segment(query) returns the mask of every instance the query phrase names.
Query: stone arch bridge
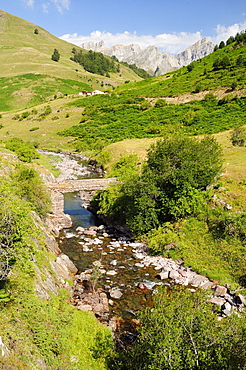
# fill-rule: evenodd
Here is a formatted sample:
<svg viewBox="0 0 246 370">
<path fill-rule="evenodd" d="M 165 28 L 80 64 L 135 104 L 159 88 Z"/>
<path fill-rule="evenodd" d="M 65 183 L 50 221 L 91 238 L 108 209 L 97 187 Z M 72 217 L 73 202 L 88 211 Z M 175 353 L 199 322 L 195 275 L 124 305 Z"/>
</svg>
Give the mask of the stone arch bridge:
<svg viewBox="0 0 246 370">
<path fill-rule="evenodd" d="M 52 222 L 53 226 L 52 228 L 56 235 L 60 231 L 58 230 L 64 228 L 71 227 L 71 220 L 69 216 L 64 214 L 64 198 L 63 194 L 70 192 L 79 192 L 80 194 L 81 200 L 89 201 L 95 193 L 96 191 L 106 189 L 109 185 L 117 182 L 116 178 L 96 178 L 94 179 L 70 180 L 63 182 L 54 182 L 47 184 L 46 182 L 46 187 L 50 190 L 51 194 L 52 206 L 52 211 L 50 215 L 50 219 Z"/>
</svg>

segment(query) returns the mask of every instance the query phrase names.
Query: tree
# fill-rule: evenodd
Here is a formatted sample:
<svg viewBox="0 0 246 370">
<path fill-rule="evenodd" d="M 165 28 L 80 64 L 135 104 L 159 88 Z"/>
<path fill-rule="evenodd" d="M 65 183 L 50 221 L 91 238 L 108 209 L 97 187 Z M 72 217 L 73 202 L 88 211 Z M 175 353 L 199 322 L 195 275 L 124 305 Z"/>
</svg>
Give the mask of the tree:
<svg viewBox="0 0 246 370">
<path fill-rule="evenodd" d="M 192 63 L 194 62 L 190 63 L 187 67 L 188 72 L 191 72 L 194 68 L 194 63 Z"/>
<path fill-rule="evenodd" d="M 221 63 L 221 67 L 225 69 L 226 68 L 230 66 L 231 64 L 231 63 L 230 59 L 228 55 L 225 55 L 222 60 Z"/>
<path fill-rule="evenodd" d="M 170 292 L 167 288 L 163 288 L 154 293 L 154 307 L 146 309 L 141 315 L 142 325 L 139 330 L 139 336 L 132 348 L 116 355 L 109 369 L 114 369 L 125 370 L 129 369 L 140 370 L 203 370 L 212 370 L 216 369 L 225 370 L 245 370 L 246 360 L 245 352 L 246 336 L 245 314 L 238 316 L 234 314 L 230 317 L 226 318 L 219 322 L 216 314 L 212 312 L 212 306 L 207 303 L 208 299 L 208 292 L 199 290 L 195 293 L 190 292 L 186 287 L 174 286 Z"/>
<path fill-rule="evenodd" d="M 219 49 L 221 49 L 225 47 L 225 42 L 223 41 L 221 41 L 219 45 Z"/>
<path fill-rule="evenodd" d="M 183 188 L 189 185 L 197 189 L 204 190 L 214 179 L 222 167 L 222 149 L 213 137 L 206 137 L 200 141 L 199 140 L 183 137 L 175 137 L 169 136 L 151 146 L 148 152 L 147 167 L 151 172 L 156 182 L 157 186 L 166 191 L 171 192 L 175 189 L 175 190 Z"/>
<path fill-rule="evenodd" d="M 227 45 L 228 45 L 234 42 L 235 40 L 233 36 L 231 36 L 227 39 L 226 44 Z"/>
<path fill-rule="evenodd" d="M 118 189 L 111 190 L 107 189 L 98 200 L 100 212 L 113 218 L 125 222 L 133 233 L 138 236 L 143 234 L 165 222 L 170 221 L 199 212 L 205 203 L 205 189 L 214 179 L 221 169 L 222 163 L 222 151 L 220 146 L 213 138 L 207 137 L 200 141 L 193 139 L 181 137 L 174 137 L 170 136 L 163 139 L 150 147 L 147 161 L 143 167 L 142 174 L 128 179 L 122 184 L 118 185 Z"/>
<path fill-rule="evenodd" d="M 60 58 L 60 56 L 59 51 L 55 48 L 51 57 L 52 60 L 58 62 Z"/>
<path fill-rule="evenodd" d="M 37 28 L 34 30 L 34 34 L 38 34 L 39 32 Z"/>
<path fill-rule="evenodd" d="M 235 79 L 231 84 L 231 89 L 234 90 L 237 88 L 238 84 L 238 83 Z"/>
<path fill-rule="evenodd" d="M 231 141 L 233 146 L 244 146 L 246 141 L 246 129 L 242 127 L 238 127 L 234 129 L 231 134 Z"/>
<path fill-rule="evenodd" d="M 40 216 L 44 216 L 50 211 L 50 207 L 51 203 L 50 197 L 37 171 L 25 165 L 22 164 L 17 166 L 15 171 L 12 173 L 11 177 L 13 181 L 15 188 L 16 193 L 22 198 L 29 202 L 31 206 L 31 208 L 35 210 Z"/>
<path fill-rule="evenodd" d="M 199 82 L 198 82 L 195 87 L 194 92 L 197 93 L 201 92 L 202 90 L 202 84 Z"/>
<path fill-rule="evenodd" d="M 239 67 L 242 67 L 244 64 L 244 59 L 242 55 L 243 54 L 240 54 L 237 59 L 236 61 L 236 65 Z"/>
</svg>

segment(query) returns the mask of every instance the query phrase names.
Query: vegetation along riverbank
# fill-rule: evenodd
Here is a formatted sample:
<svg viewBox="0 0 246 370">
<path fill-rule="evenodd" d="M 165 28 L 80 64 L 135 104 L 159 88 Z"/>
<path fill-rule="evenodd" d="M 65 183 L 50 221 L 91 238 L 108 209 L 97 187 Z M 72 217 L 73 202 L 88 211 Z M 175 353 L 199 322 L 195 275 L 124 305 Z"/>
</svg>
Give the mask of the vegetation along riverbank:
<svg viewBox="0 0 246 370">
<path fill-rule="evenodd" d="M 246 134 L 245 123 L 246 111 L 245 96 L 246 33 L 242 32 L 207 56 L 191 65 L 161 76 L 143 79 L 126 65 L 102 56 L 95 57 L 97 68 L 91 70 L 74 60 L 74 46 L 53 36 L 34 25 L 1 11 L 0 24 L 4 30 L 1 60 L 2 65 L 0 115 L 0 329 L 0 369 L 70 370 L 115 369 L 139 370 L 148 369 L 196 369 L 244 370 L 246 365 L 246 322 L 245 318 L 246 292 Z M 142 264 L 147 263 L 148 258 L 165 259 L 178 267 L 169 270 L 163 266 L 159 269 L 160 281 L 185 280 L 192 271 L 212 283 L 208 290 L 186 284 L 172 284 L 172 290 L 161 286 L 153 291 L 153 307 L 146 307 L 136 318 L 139 326 L 136 340 L 122 350 L 116 350 L 111 331 L 96 320 L 92 312 L 81 311 L 71 304 L 77 267 L 59 248 L 56 238 L 60 229 L 71 227 L 71 219 L 64 216 L 61 207 L 53 207 L 63 200 L 59 187 L 64 187 L 70 176 L 64 176 L 61 156 L 68 152 L 85 156 L 98 165 L 108 179 L 117 178 L 109 187 L 100 189 L 92 199 L 91 206 L 100 215 L 119 228 L 124 228 L 134 241 L 148 248 L 151 256 L 142 255 Z M 91 53 L 77 47 L 81 61 L 89 61 Z M 81 94 L 96 89 L 103 90 L 104 94 L 91 96 Z M 57 61 L 51 58 L 54 49 L 59 50 L 60 57 Z M 107 71 L 100 70 L 100 62 L 112 69 Z M 79 157 L 79 170 L 85 157 Z M 27 35 L 18 42 L 20 33 Z M 14 52 L 16 58 L 8 58 Z"/>
</svg>

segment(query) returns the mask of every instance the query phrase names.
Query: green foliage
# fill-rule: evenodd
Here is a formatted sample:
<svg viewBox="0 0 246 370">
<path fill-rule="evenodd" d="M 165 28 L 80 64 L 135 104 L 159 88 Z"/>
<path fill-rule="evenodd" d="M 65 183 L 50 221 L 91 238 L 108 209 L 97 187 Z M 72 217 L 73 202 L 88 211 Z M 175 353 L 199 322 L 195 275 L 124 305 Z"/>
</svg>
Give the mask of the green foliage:
<svg viewBox="0 0 246 370">
<path fill-rule="evenodd" d="M 236 65 L 239 67 L 243 67 L 245 63 L 245 60 L 242 54 L 240 54 L 236 60 Z"/>
<path fill-rule="evenodd" d="M 127 170 L 126 161 L 124 157 L 116 163 L 114 168 L 117 172 L 112 175 L 120 174 L 120 178 L 124 183 L 110 188 L 103 192 L 94 199 L 98 204 L 101 213 L 120 220 L 128 225 L 131 231 L 136 235 L 141 235 L 156 227 L 160 226 L 163 222 L 181 218 L 190 215 L 197 214 L 205 207 L 206 201 L 206 195 L 205 188 L 210 184 L 221 169 L 222 160 L 221 155 L 222 155 L 221 148 L 213 138 L 206 137 L 200 141 L 188 138 L 175 137 L 167 137 L 161 141 L 159 141 L 148 150 L 148 158 L 140 176 L 136 172 Z M 121 172 L 121 167 L 123 163 L 123 172 Z M 130 163 L 130 157 L 126 160 Z"/>
<path fill-rule="evenodd" d="M 133 348 L 118 354 L 111 363 L 110 369 L 160 370 L 175 369 L 193 370 L 203 369 L 210 370 L 219 369 L 230 370 L 239 369 L 243 370 L 246 364 L 245 347 L 245 314 L 239 316 L 235 314 L 219 322 L 216 315 L 212 311 L 212 306 L 207 303 L 208 296 L 206 291 L 198 291 L 195 293 L 190 292 L 187 288 L 175 286 L 170 293 L 165 287 L 154 293 L 154 307 L 146 309 L 141 316 L 143 323 L 139 330 L 139 337 Z"/>
<path fill-rule="evenodd" d="M 194 69 L 194 65 L 195 67 L 194 63 L 190 63 L 187 67 L 187 71 L 190 72 Z"/>
<path fill-rule="evenodd" d="M 55 48 L 51 57 L 52 60 L 58 62 L 60 58 L 60 54 L 58 50 Z"/>
<path fill-rule="evenodd" d="M 135 64 L 129 64 L 126 62 L 121 62 L 121 64 L 125 65 L 129 68 L 133 70 L 138 76 L 144 79 L 150 78 L 151 77 L 149 73 L 145 70 L 136 66 Z"/>
<path fill-rule="evenodd" d="M 245 128 L 241 127 L 238 127 L 234 129 L 231 134 L 231 141 L 233 146 L 243 146 L 245 145 L 246 137 L 246 132 Z"/>
<path fill-rule="evenodd" d="M 140 110 L 143 111 L 144 111 L 151 108 L 152 107 L 150 103 L 148 101 L 144 101 L 140 106 Z"/>
<path fill-rule="evenodd" d="M 36 294 L 31 280 L 22 275 L 22 280 L 18 282 L 13 280 L 9 288 L 13 291 L 11 304 L 3 308 L 2 313 L 4 320 L 0 317 L 1 327 L 1 334 L 4 342 L 11 351 L 9 355 L 2 359 L 3 368 L 8 369 L 7 364 L 11 363 L 11 358 L 16 359 L 15 364 L 23 364 L 23 369 L 42 369 L 44 366 L 50 370 L 65 369 L 77 370 L 81 369 L 90 370 L 105 370 L 105 359 L 110 353 L 112 346 L 112 338 L 108 329 L 100 325 L 95 319 L 91 313 L 85 312 L 79 312 L 72 307 L 68 300 L 68 292 L 61 290 L 57 296 L 51 295 L 50 300 L 41 300 Z M 99 353 L 98 348 L 103 343 L 104 352 Z M 9 369 L 22 369 L 22 367 L 13 367 L 9 367 Z"/>
<path fill-rule="evenodd" d="M 152 253 L 166 256 L 170 256 L 170 252 L 175 252 L 175 258 L 184 260 L 185 266 L 191 266 L 199 273 L 207 276 L 212 280 L 218 280 L 222 283 L 232 284 L 233 288 L 240 285 L 244 287 L 246 283 L 245 278 L 246 261 L 242 257 L 244 253 L 246 237 L 245 222 L 245 213 L 239 214 L 228 213 L 228 211 L 219 208 L 211 209 L 207 206 L 199 211 L 197 218 L 190 217 L 185 220 L 170 224 L 166 223 L 157 230 L 151 230 L 148 234 L 148 245 Z"/>
<path fill-rule="evenodd" d="M 25 74 L 9 77 L 0 77 L 0 88 L 4 88 L 4 94 L 1 95 L 0 106 L 0 111 L 9 111 L 15 108 L 23 108 L 23 100 L 24 92 L 22 95 L 22 90 L 28 89 L 31 93 L 27 96 L 25 93 L 25 107 L 32 107 L 32 106 L 47 102 L 47 97 L 53 96 L 59 92 L 63 94 L 73 94 L 82 91 L 90 91 L 92 87 L 87 84 L 82 82 L 69 79 L 64 79 L 41 74 L 27 73 L 29 74 Z M 21 115 L 15 115 L 18 120 Z M 18 95 L 15 91 L 19 91 Z M 36 114 L 34 111 L 32 114 Z"/>
<path fill-rule="evenodd" d="M 200 141 L 194 139 L 178 137 L 167 137 L 152 146 L 148 152 L 148 156 L 147 165 L 153 176 L 158 186 L 168 192 L 178 189 L 187 188 L 187 186 L 197 189 L 205 189 L 214 179 L 220 170 L 222 165 L 222 151 L 219 145 L 214 138 L 206 137 Z"/>
<path fill-rule="evenodd" d="M 12 178 L 13 182 L 16 187 L 16 193 L 21 197 L 29 202 L 30 202 L 32 208 L 41 216 L 45 216 L 50 211 L 51 203 L 50 197 L 45 187 L 40 178 L 39 174 L 34 169 L 24 165 L 20 165 L 16 167 L 16 170 L 12 174 Z"/>
<path fill-rule="evenodd" d="M 167 104 L 164 99 L 158 99 L 153 107 L 146 100 L 127 94 L 116 96 L 95 96 L 88 99 L 80 99 L 72 102 L 70 106 L 86 107 L 85 108 L 79 125 L 75 125 L 59 133 L 61 136 L 73 136 L 75 139 L 74 144 L 78 150 L 88 150 L 97 151 L 106 146 L 112 143 L 131 138 L 148 138 L 165 136 L 169 133 L 178 129 L 185 135 L 199 135 L 215 133 L 236 127 L 244 121 L 246 116 L 246 98 L 235 98 L 232 94 L 228 94 L 218 102 L 215 96 L 211 93 L 205 95 L 204 100 L 191 102 L 183 104 Z"/>
<path fill-rule="evenodd" d="M 225 42 L 223 41 L 221 41 L 219 45 L 219 49 L 221 49 L 225 47 Z"/>
<path fill-rule="evenodd" d="M 155 108 L 160 108 L 166 105 L 167 104 L 165 100 L 166 99 L 158 99 L 155 103 Z"/>
<path fill-rule="evenodd" d="M 222 57 L 219 57 L 214 61 L 213 66 L 214 69 L 217 70 L 221 68 L 224 69 L 230 66 L 231 64 L 231 63 L 230 59 L 228 55 L 225 55 L 225 56 L 221 58 Z"/>
<path fill-rule="evenodd" d="M 89 72 L 94 73 L 101 75 L 104 75 L 109 72 L 116 72 L 116 65 L 114 61 L 109 57 L 103 55 L 102 53 L 94 52 L 90 50 L 86 53 L 81 51 L 77 52 L 73 52 L 74 56 L 70 59 L 83 66 L 84 69 Z"/>
<path fill-rule="evenodd" d="M 96 158 L 97 162 L 98 163 L 104 167 L 104 169 L 107 165 L 109 161 L 112 157 L 112 153 L 108 152 L 110 151 L 105 150 L 103 151 L 102 151 L 98 154 Z"/>
<path fill-rule="evenodd" d="M 195 87 L 194 92 L 197 93 L 201 92 L 202 90 L 202 84 L 199 82 L 198 82 Z"/>
<path fill-rule="evenodd" d="M 35 159 L 39 158 L 39 155 L 35 149 L 32 144 L 28 143 L 23 140 L 15 137 L 10 139 L 5 143 L 5 147 L 10 150 L 15 152 L 21 161 L 31 163 L 33 159 Z"/>
<path fill-rule="evenodd" d="M 111 170 L 108 174 L 107 176 L 110 177 L 116 177 L 121 181 L 126 181 L 126 180 L 131 178 L 136 175 L 137 175 L 138 171 L 138 164 L 137 166 L 138 161 L 138 157 L 139 156 L 131 154 L 133 155 L 126 156 L 122 156 L 120 159 L 113 163 Z"/>
<path fill-rule="evenodd" d="M 39 127 L 34 127 L 29 130 L 30 131 L 35 131 L 39 129 Z"/>
<path fill-rule="evenodd" d="M 10 269 L 13 264 L 18 264 L 22 270 L 29 274 L 33 274 L 33 267 L 31 262 L 34 256 L 34 244 L 33 239 L 38 237 L 38 232 L 33 220 L 31 217 L 31 211 L 30 206 L 14 194 L 9 185 L 3 183 L 0 189 L 0 253 L 0 280 L 5 279 Z"/>
</svg>

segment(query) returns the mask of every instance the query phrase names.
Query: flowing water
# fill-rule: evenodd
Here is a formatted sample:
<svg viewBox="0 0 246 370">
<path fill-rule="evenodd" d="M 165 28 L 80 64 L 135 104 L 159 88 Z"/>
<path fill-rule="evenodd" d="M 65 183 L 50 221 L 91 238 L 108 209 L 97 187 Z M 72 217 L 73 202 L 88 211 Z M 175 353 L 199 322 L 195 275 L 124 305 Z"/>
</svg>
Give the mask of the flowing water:
<svg viewBox="0 0 246 370">
<path fill-rule="evenodd" d="M 147 267 L 141 264 L 141 259 L 136 258 L 133 251 L 137 244 L 129 242 L 117 240 L 103 233 L 93 237 L 89 237 L 76 232 L 76 228 L 79 226 L 86 228 L 100 224 L 99 220 L 87 210 L 82 207 L 83 203 L 77 193 L 69 193 L 65 195 L 65 212 L 71 216 L 73 223 L 73 228 L 63 230 L 60 236 L 60 248 L 75 264 L 79 271 L 79 273 L 94 267 L 93 262 L 100 261 L 104 272 L 98 282 L 97 286 L 108 292 L 114 288 L 121 292 L 122 295 L 120 299 L 114 299 L 110 314 L 127 320 L 135 316 L 136 312 L 152 304 L 151 294 L 156 285 L 163 284 L 157 277 L 158 271 L 152 266 Z"/>
</svg>

